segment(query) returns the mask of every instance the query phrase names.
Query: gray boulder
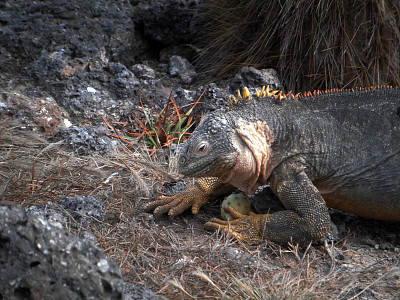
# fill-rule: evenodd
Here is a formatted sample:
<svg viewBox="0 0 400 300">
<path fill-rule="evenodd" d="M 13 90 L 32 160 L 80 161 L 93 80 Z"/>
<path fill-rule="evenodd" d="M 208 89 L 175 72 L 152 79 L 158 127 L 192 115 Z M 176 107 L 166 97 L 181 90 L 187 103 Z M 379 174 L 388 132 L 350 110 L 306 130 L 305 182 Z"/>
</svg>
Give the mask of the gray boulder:
<svg viewBox="0 0 400 300">
<path fill-rule="evenodd" d="M 12 207 L 0 206 L 0 299 L 123 299 L 124 284 L 118 266 L 106 256 L 103 252 L 90 242 L 82 240 L 54 225 L 37 215 L 31 214 L 18 207 Z"/>
</svg>

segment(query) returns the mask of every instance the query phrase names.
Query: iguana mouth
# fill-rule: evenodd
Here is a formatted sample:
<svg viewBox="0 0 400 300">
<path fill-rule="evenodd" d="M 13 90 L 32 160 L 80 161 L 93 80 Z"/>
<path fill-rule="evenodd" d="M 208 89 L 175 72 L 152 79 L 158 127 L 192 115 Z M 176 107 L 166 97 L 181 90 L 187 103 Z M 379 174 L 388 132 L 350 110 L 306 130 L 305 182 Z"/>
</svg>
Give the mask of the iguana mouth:
<svg viewBox="0 0 400 300">
<path fill-rule="evenodd" d="M 218 177 L 224 172 L 233 168 L 236 163 L 237 159 L 238 153 L 234 152 L 227 155 L 222 156 L 214 160 L 209 164 L 204 165 L 201 163 L 194 162 L 196 163 L 189 165 L 191 166 L 180 163 L 179 166 L 179 172 L 184 175 L 188 176 L 195 177 L 211 176 Z M 186 157 L 181 158 L 184 160 Z M 187 170 L 188 172 L 184 171 Z"/>
</svg>

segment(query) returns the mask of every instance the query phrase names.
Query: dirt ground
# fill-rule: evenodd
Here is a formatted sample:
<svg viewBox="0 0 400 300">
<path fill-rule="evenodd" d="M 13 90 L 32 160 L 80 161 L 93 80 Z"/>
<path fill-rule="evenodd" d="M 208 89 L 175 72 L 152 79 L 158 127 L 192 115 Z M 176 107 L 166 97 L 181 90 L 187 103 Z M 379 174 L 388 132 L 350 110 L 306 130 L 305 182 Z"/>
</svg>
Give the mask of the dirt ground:
<svg viewBox="0 0 400 300">
<path fill-rule="evenodd" d="M 105 220 L 94 220 L 84 228 L 70 216 L 64 227 L 82 237 L 86 231 L 96 236 L 96 244 L 118 264 L 126 281 L 141 284 L 150 288 L 165 299 L 400 299 L 400 224 L 365 219 L 335 211 L 331 212 L 332 219 L 338 229 L 339 240 L 332 242 L 322 242 L 300 249 L 296 246 L 285 248 L 267 242 L 257 245 L 244 244 L 221 235 L 204 231 L 203 225 L 209 218 L 219 216 L 219 201 L 211 201 L 196 215 L 187 212 L 173 219 L 163 216 L 156 218 L 143 210 L 143 205 L 161 194 L 164 182 L 177 178 L 166 161 L 148 156 L 145 149 L 141 148 L 123 150 L 108 157 L 79 157 L 66 150 L 59 144 L 53 144 L 34 134 L 18 129 L 10 124 L 3 123 L 0 138 L 0 170 L 2 177 L 11 178 L 7 189 L 3 190 L 3 201 L 25 206 L 45 206 L 49 202 L 56 203 L 64 197 L 72 195 L 90 195 L 104 201 L 107 206 Z"/>
</svg>

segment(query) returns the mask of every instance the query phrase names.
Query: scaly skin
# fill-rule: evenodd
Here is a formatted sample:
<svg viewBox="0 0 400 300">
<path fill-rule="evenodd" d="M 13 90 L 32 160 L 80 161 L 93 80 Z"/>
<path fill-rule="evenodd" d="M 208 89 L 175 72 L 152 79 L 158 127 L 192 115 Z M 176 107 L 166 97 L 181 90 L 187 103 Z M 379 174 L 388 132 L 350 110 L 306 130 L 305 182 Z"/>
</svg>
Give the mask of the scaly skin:
<svg viewBox="0 0 400 300">
<path fill-rule="evenodd" d="M 245 241 L 269 240 L 280 244 L 295 243 L 305 244 L 325 237 L 330 229 L 329 207 L 371 218 L 395 221 L 400 221 L 400 90 L 388 88 L 372 88 L 356 91 L 341 91 L 281 99 L 269 93 L 256 101 L 249 101 L 228 112 L 215 111 L 202 121 L 182 150 L 179 163 L 180 172 L 186 176 L 200 177 L 194 186 L 175 196 L 154 201 L 146 207 L 158 214 L 168 212 L 172 217 L 191 207 L 194 214 L 212 197 L 237 188 L 252 194 L 258 187 L 269 183 L 274 193 L 285 206 L 287 210 L 265 215 L 254 214 L 242 215 L 228 206 L 227 211 L 234 219 L 230 222 L 214 219 L 204 224 L 207 230 L 221 230 Z"/>
<path fill-rule="evenodd" d="M 171 216 L 175 216 L 180 214 L 190 207 L 192 208 L 192 213 L 197 214 L 202 206 L 207 203 L 209 199 L 231 192 L 236 189 L 232 186 L 224 183 L 217 178 L 213 177 L 204 177 L 196 180 L 195 184 L 184 191 L 172 197 L 162 196 L 157 200 L 147 204 L 145 208 L 148 211 L 154 211 L 155 214 L 159 215 L 167 212 Z"/>
</svg>

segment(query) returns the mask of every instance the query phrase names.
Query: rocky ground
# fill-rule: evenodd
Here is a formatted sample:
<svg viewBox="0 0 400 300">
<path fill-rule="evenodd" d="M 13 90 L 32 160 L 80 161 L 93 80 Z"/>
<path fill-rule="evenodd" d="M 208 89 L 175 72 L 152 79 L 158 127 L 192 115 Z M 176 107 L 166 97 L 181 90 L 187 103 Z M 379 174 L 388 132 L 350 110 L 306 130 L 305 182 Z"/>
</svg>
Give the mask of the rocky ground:
<svg viewBox="0 0 400 300">
<path fill-rule="evenodd" d="M 126 124 L 134 113 L 144 116 L 164 107 L 171 97 L 178 107 L 192 104 L 203 95 L 193 114 L 200 115 L 211 109 L 227 105 L 227 96 L 243 86 L 258 87 L 267 84 L 282 88 L 273 69 L 262 70 L 246 67 L 229 80 L 211 83 L 196 69 L 195 60 L 202 31 L 197 15 L 204 1 L 109 1 L 103 0 L 43 1 L 7 0 L 0 3 L 0 200 L 0 267 L 3 271 L 0 280 L 0 299 L 41 299 L 45 298 L 76 299 L 217 299 L 221 298 L 248 299 L 395 299 L 400 297 L 400 224 L 374 221 L 334 211 L 330 212 L 339 232 L 337 241 L 313 245 L 305 249 L 279 247 L 271 244 L 247 245 L 204 231 L 203 225 L 209 218 L 219 215 L 219 202 L 210 203 L 196 216 L 186 213 L 172 220 L 165 217 L 157 218 L 143 211 L 143 205 L 163 192 L 180 188 L 186 184 L 176 173 L 174 166 L 174 147 L 154 153 L 141 144 L 131 143 L 129 147 L 119 139 L 103 132 L 116 133 L 107 124 Z M 276 203 L 264 202 L 266 190 L 253 197 L 254 208 L 259 211 L 280 207 Z"/>
</svg>

